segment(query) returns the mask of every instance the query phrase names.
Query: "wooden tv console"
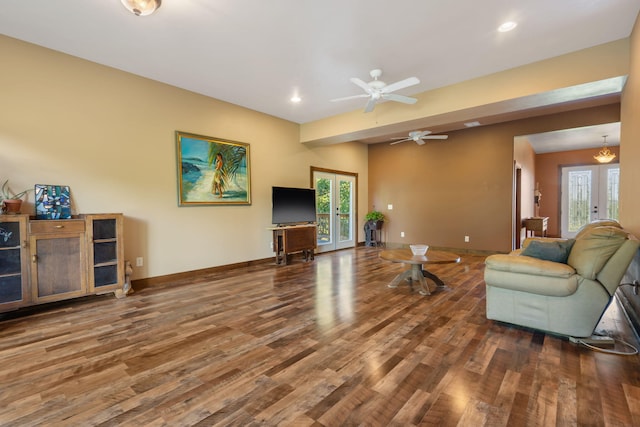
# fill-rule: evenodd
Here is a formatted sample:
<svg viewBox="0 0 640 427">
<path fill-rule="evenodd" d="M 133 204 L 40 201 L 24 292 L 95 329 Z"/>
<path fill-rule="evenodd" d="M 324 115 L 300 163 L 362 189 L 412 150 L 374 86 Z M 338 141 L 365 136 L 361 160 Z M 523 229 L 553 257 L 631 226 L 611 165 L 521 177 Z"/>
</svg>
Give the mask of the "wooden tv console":
<svg viewBox="0 0 640 427">
<path fill-rule="evenodd" d="M 273 233 L 273 249 L 276 254 L 276 264 L 280 264 L 283 261 L 285 265 L 289 263 L 287 255 L 298 252 L 302 252 L 304 256 L 305 260 L 314 259 L 314 251 L 317 247 L 317 227 L 312 223 L 307 225 L 302 225 L 275 227 L 271 229 Z"/>
</svg>

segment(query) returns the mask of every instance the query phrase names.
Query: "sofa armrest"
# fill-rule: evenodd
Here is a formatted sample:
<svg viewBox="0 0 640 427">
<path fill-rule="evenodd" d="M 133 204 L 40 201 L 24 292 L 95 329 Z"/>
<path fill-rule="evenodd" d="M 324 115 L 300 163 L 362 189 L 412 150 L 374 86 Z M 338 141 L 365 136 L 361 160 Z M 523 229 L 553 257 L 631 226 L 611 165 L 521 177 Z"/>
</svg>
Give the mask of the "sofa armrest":
<svg viewBox="0 0 640 427">
<path fill-rule="evenodd" d="M 488 268 L 495 270 L 508 272 L 541 276 L 545 276 L 563 278 L 568 278 L 577 273 L 575 269 L 569 265 L 535 258 L 527 256 L 519 256 L 499 254 L 495 254 L 486 258 L 485 263 Z"/>
</svg>

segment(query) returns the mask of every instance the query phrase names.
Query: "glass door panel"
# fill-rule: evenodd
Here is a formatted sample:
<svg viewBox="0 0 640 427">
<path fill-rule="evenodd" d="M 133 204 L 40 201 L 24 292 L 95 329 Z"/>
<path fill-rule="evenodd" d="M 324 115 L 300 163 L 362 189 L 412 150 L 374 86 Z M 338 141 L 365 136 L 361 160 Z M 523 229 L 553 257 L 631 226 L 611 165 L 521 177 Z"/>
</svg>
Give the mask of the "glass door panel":
<svg viewBox="0 0 640 427">
<path fill-rule="evenodd" d="M 356 188 L 354 176 L 314 171 L 314 187 L 316 191 L 316 207 L 318 231 L 318 252 L 347 248 L 355 246 L 355 202 L 356 198 L 355 194 Z"/>
<path fill-rule="evenodd" d="M 561 236 L 565 238 L 572 238 L 583 225 L 598 219 L 618 219 L 619 169 L 619 164 L 603 165 L 566 167 L 562 169 L 561 211 Z"/>
</svg>

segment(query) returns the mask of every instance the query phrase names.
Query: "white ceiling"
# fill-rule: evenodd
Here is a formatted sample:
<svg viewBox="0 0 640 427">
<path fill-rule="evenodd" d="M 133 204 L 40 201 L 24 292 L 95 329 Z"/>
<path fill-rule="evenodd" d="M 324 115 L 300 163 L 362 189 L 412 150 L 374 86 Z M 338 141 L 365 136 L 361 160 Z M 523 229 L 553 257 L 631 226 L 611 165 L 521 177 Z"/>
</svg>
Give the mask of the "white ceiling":
<svg viewBox="0 0 640 427">
<path fill-rule="evenodd" d="M 348 80 L 356 76 L 368 82 L 370 69 L 381 68 L 387 84 L 415 75 L 422 81 L 398 93 L 410 95 L 629 36 L 640 7 L 640 2 L 632 0 L 394 0 L 164 0 L 160 9 L 151 16 L 137 17 L 125 10 L 119 0 L 2 0 L 0 7 L 0 33 L 195 92 L 299 123 L 303 123 L 364 107 L 362 98 L 333 104 L 330 99 L 363 93 Z M 516 20 L 519 26 L 511 33 L 497 33 L 496 28 L 505 20 Z M 296 106 L 288 100 L 295 92 L 303 98 Z"/>
<path fill-rule="evenodd" d="M 561 151 L 567 151 L 591 148 L 598 148 L 602 147 L 604 140 L 603 136 L 607 136 L 606 141 L 608 146 L 616 146 L 620 145 L 620 122 L 606 124 L 596 125 L 530 135 L 516 137 L 516 139 L 521 138 L 525 138 L 531 145 L 534 151 L 538 154 Z"/>
</svg>

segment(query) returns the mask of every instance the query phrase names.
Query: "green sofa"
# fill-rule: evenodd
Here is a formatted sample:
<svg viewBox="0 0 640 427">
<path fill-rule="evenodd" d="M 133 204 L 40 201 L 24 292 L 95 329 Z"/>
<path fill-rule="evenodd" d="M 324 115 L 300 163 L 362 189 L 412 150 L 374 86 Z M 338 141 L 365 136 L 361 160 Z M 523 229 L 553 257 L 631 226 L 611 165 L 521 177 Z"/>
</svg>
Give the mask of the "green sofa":
<svg viewBox="0 0 640 427">
<path fill-rule="evenodd" d="M 574 240 L 542 238 L 527 238 L 523 243 L 523 248 L 507 254 L 498 254 L 487 257 L 484 274 L 486 286 L 486 317 L 491 319 L 562 335 L 576 337 L 587 337 L 591 335 L 609 304 L 640 244 L 637 238 L 625 231 L 616 221 L 604 220 L 588 224 L 579 231 Z"/>
</svg>

